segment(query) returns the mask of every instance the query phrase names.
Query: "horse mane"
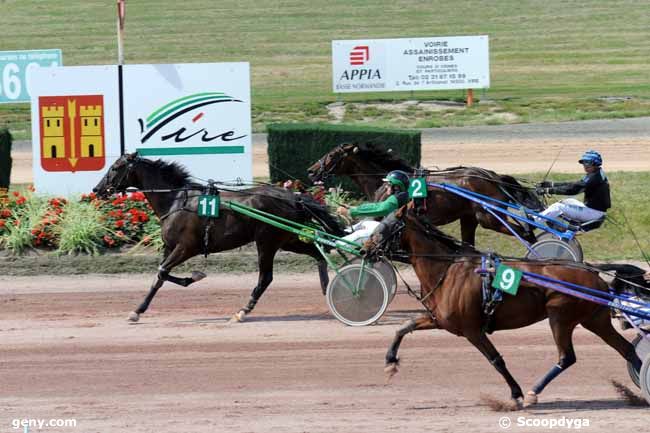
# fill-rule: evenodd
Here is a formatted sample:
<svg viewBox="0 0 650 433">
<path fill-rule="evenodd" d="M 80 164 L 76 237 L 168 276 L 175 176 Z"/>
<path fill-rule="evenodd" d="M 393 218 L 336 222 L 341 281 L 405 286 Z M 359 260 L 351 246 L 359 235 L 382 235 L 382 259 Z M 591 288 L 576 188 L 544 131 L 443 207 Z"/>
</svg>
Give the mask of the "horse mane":
<svg viewBox="0 0 650 433">
<path fill-rule="evenodd" d="M 374 143 L 362 143 L 357 145 L 359 150 L 358 154 L 362 159 L 379 165 L 389 171 L 396 170 L 400 170 L 404 171 L 410 175 L 414 169 L 409 163 L 402 159 L 392 152 L 386 149 L 381 145 Z"/>
<path fill-rule="evenodd" d="M 189 185 L 191 176 L 187 168 L 177 162 L 170 162 L 159 159 L 157 160 L 145 160 L 156 172 L 160 177 L 175 187 Z"/>
</svg>

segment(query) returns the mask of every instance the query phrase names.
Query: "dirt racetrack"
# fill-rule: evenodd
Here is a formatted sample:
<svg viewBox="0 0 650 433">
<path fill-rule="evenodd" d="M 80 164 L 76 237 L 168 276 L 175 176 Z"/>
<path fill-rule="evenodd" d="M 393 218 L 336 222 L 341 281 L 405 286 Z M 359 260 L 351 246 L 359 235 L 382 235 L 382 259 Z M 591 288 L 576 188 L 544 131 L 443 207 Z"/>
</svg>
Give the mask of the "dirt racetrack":
<svg viewBox="0 0 650 433">
<path fill-rule="evenodd" d="M 406 337 L 401 349 L 402 369 L 389 385 L 384 383 L 383 356 L 397 326 L 420 309 L 418 302 L 400 292 L 379 325 L 362 328 L 347 328 L 331 318 L 317 284 L 315 273 L 278 275 L 248 322 L 232 325 L 227 322 L 231 314 L 246 302 L 257 275 L 212 275 L 189 288 L 165 285 L 139 324 L 128 324 L 126 316 L 145 294 L 152 275 L 67 277 L 0 277 L 0 432 L 18 432 L 11 424 L 14 419 L 77 419 L 77 427 L 30 429 L 34 432 L 283 432 L 505 432 L 498 424 L 500 417 L 509 416 L 512 424 L 508 431 L 548 431 L 546 427 L 518 426 L 518 417 L 529 424 L 547 422 L 551 419 L 580 422 L 582 430 L 592 432 L 646 432 L 650 423 L 650 408 L 634 407 L 619 398 L 609 380 L 614 379 L 637 391 L 627 374 L 625 364 L 619 355 L 583 328 L 576 329 L 574 341 L 579 362 L 549 386 L 534 409 L 503 413 L 492 411 L 481 397 L 486 395 L 505 400 L 509 395 L 507 385 L 486 360 L 464 340 L 442 331 L 423 331 Z M 546 321 L 522 330 L 497 333 L 491 337 L 525 391 L 556 362 L 555 347 Z M 406 278 L 413 283 L 414 275 L 409 272 Z M 570 430 L 558 426 L 553 431 Z"/>
</svg>

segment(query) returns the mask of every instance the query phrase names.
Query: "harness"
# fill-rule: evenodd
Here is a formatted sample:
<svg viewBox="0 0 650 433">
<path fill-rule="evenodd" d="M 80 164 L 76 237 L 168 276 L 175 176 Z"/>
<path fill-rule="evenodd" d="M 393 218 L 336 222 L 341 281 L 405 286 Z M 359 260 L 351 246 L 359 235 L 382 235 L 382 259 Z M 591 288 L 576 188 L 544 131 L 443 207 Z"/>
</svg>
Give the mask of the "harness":
<svg viewBox="0 0 650 433">
<path fill-rule="evenodd" d="M 482 298 L 482 305 L 483 319 L 482 332 L 490 334 L 494 331 L 494 314 L 497 308 L 503 302 L 503 294 L 501 290 L 493 287 L 492 283 L 497 267 L 501 261 L 491 253 L 481 256 L 481 267 L 474 271 L 481 276 L 482 284 L 481 292 Z"/>
</svg>

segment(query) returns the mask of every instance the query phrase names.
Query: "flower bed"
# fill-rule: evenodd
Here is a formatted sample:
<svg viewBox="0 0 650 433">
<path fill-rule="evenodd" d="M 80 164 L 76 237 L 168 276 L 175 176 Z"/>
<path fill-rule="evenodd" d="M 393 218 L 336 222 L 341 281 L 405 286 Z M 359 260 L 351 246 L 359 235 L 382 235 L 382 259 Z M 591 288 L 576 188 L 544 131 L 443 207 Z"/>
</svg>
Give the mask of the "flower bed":
<svg viewBox="0 0 650 433">
<path fill-rule="evenodd" d="M 104 250 L 143 245 L 159 250 L 163 246 L 159 221 L 142 192 L 136 192 L 100 200 L 95 194 L 85 194 L 75 200 L 57 197 L 48 198 L 37 195 L 31 186 L 25 192 L 16 191 L 0 196 L 0 250 L 6 250 L 14 254 L 20 254 L 30 249 L 38 249 L 68 254 L 81 253 L 96 254 Z M 282 187 L 297 193 L 307 193 L 320 203 L 329 204 L 332 211 L 338 204 L 350 200 L 347 194 L 333 188 L 327 191 L 321 184 L 308 188 L 298 181 L 286 181 Z"/>
<path fill-rule="evenodd" d="M 77 200 L 70 200 L 63 198 L 44 198 L 35 194 L 31 187 L 23 193 L 15 191 L 0 198 L 0 249 L 5 249 L 18 254 L 29 248 L 52 250 L 68 253 L 81 252 L 96 253 L 102 249 L 116 249 L 124 246 L 141 244 L 161 246 L 159 223 L 143 193 L 137 192 L 104 200 L 100 199 L 94 194 L 83 195 Z"/>
</svg>

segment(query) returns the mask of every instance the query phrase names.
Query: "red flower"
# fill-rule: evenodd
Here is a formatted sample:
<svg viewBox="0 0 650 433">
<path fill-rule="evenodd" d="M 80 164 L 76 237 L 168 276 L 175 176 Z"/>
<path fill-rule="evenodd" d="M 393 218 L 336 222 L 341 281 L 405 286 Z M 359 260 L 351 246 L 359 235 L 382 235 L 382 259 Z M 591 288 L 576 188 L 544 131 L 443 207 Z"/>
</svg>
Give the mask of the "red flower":
<svg viewBox="0 0 650 433">
<path fill-rule="evenodd" d="M 26 202 L 26 198 L 24 196 L 20 196 L 16 201 L 16 204 L 21 205 L 25 203 Z"/>
<path fill-rule="evenodd" d="M 0 228 L 4 227 L 6 223 L 5 220 L 0 219 Z"/>
<path fill-rule="evenodd" d="M 125 235 L 122 231 L 118 230 L 117 232 L 116 230 L 116 236 L 120 238 L 124 238 L 125 236 Z"/>
<path fill-rule="evenodd" d="M 119 228 L 123 227 L 125 223 L 125 221 L 123 220 L 118 220 L 115 222 L 115 226 Z"/>
<path fill-rule="evenodd" d="M 3 209 L 0 215 L 1 216 L 5 218 L 9 217 L 13 214 L 12 213 L 9 209 Z"/>
<path fill-rule="evenodd" d="M 20 193 L 16 191 L 13 191 L 13 195 L 16 197 L 19 197 L 20 195 Z"/>
</svg>

